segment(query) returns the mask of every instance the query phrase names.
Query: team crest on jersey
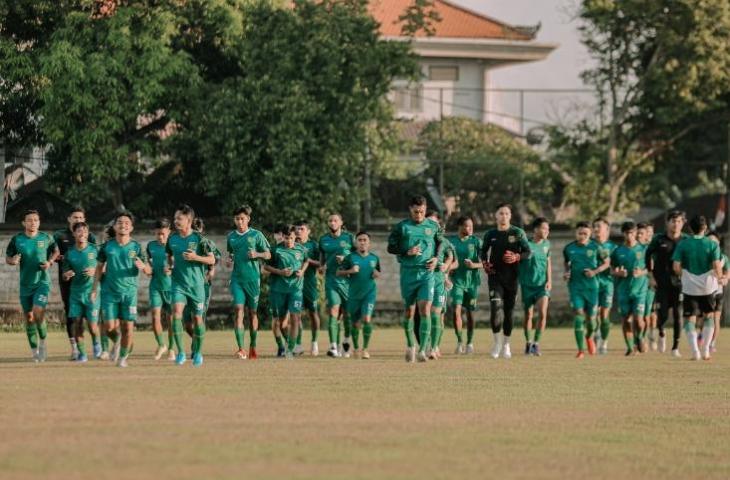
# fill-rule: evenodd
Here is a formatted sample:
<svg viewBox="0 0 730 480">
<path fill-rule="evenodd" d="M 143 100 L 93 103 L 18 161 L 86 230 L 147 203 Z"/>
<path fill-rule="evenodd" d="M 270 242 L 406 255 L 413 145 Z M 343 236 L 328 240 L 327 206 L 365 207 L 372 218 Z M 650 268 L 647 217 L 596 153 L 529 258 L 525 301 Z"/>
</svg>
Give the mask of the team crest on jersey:
<svg viewBox="0 0 730 480">
<path fill-rule="evenodd" d="M 587 249 L 586 254 L 588 257 L 593 257 L 595 253 L 593 250 L 588 250 Z"/>
<path fill-rule="evenodd" d="M 376 262 L 373 260 L 372 259 L 369 263 L 371 268 L 375 268 L 376 266 Z"/>
<path fill-rule="evenodd" d="M 347 242 L 343 240 L 341 241 L 340 242 L 340 246 L 343 248 L 345 248 L 349 246 Z"/>
<path fill-rule="evenodd" d="M 136 252 L 132 250 L 128 252 L 128 253 L 129 258 L 133 258 L 132 259 L 136 257 Z"/>
<path fill-rule="evenodd" d="M 637 260 L 640 260 L 642 256 L 642 252 L 636 252 L 636 256 Z"/>
<path fill-rule="evenodd" d="M 255 238 L 251 237 L 249 238 L 248 239 L 248 244 L 253 246 L 255 243 Z"/>
<path fill-rule="evenodd" d="M 301 260 L 302 257 L 300 252 L 296 252 L 295 255 L 294 255 L 297 260 Z"/>
<path fill-rule="evenodd" d="M 516 241 L 516 236 L 512 235 L 508 236 L 508 242 L 511 243 L 515 243 Z"/>
<path fill-rule="evenodd" d="M 90 251 L 87 255 L 87 257 L 89 260 L 93 260 L 95 257 L 95 253 L 91 252 Z"/>
<path fill-rule="evenodd" d="M 546 255 L 547 254 L 549 250 L 550 249 L 546 246 L 543 247 L 543 251 Z"/>
<path fill-rule="evenodd" d="M 42 241 L 37 241 L 37 247 L 43 249 L 41 248 L 45 248 L 45 242 L 41 240 Z"/>
<path fill-rule="evenodd" d="M 190 250 L 194 250 L 196 249 L 198 244 L 195 242 L 189 242 L 187 246 L 187 249 Z"/>
<path fill-rule="evenodd" d="M 430 228 L 426 228 L 425 230 L 425 234 L 430 236 L 431 234 L 432 236 L 432 229 Z"/>
<path fill-rule="evenodd" d="M 470 244 L 468 246 L 468 250 L 470 254 L 474 252 L 474 245 Z"/>
</svg>

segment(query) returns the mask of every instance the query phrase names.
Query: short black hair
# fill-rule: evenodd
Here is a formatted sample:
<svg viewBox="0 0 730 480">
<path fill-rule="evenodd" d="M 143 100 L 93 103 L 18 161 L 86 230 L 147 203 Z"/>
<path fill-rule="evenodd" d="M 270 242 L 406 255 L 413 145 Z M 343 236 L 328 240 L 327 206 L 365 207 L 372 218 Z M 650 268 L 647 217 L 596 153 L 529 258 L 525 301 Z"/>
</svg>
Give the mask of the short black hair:
<svg viewBox="0 0 730 480">
<path fill-rule="evenodd" d="M 205 225 L 203 219 L 199 217 L 195 217 L 192 223 L 192 229 L 200 233 L 204 232 Z"/>
<path fill-rule="evenodd" d="M 459 227 L 463 225 L 468 221 L 473 221 L 472 217 L 468 215 L 463 215 L 458 218 L 456 223 Z"/>
<path fill-rule="evenodd" d="M 594 225 L 597 223 L 603 223 L 609 226 L 610 226 L 610 222 L 604 217 L 603 216 L 599 216 L 594 219 L 592 223 Z"/>
<path fill-rule="evenodd" d="M 433 209 L 426 211 L 426 217 L 431 217 L 435 216 L 436 218 L 440 219 L 440 215 L 438 211 Z"/>
<path fill-rule="evenodd" d="M 73 206 L 69 212 L 69 216 L 75 213 L 81 213 L 85 215 L 86 215 L 86 211 L 82 206 L 76 205 L 78 206 Z"/>
<path fill-rule="evenodd" d="M 633 230 L 637 229 L 637 224 L 631 221 L 627 221 L 622 224 L 621 228 L 621 232 L 624 233 Z"/>
<path fill-rule="evenodd" d="M 292 234 L 295 234 L 295 226 L 291 224 L 286 224 L 288 225 L 283 225 L 281 232 L 284 236 L 288 236 Z"/>
<path fill-rule="evenodd" d="M 104 232 L 107 238 L 111 238 L 115 237 L 116 233 L 116 232 L 113 225 L 109 225 L 105 228 Z"/>
<path fill-rule="evenodd" d="M 247 204 L 243 204 L 236 208 L 233 213 L 234 217 L 239 215 L 240 214 L 244 214 L 249 217 L 251 217 L 252 212 L 252 208 L 248 205 Z"/>
<path fill-rule="evenodd" d="M 577 229 L 586 228 L 590 229 L 591 228 L 589 223 L 586 221 L 581 221 L 577 223 L 575 228 Z"/>
<path fill-rule="evenodd" d="M 131 222 L 133 225 L 135 221 L 135 219 L 132 213 L 128 211 L 124 211 L 119 213 L 114 217 L 113 223 L 115 224 L 119 219 L 120 218 L 124 217 L 128 218 Z"/>
<path fill-rule="evenodd" d="M 193 218 L 195 218 L 195 212 L 193 208 L 187 204 L 181 204 L 176 208 L 176 212 L 180 212 L 184 215 L 188 215 L 192 217 Z"/>
<path fill-rule="evenodd" d="M 538 217 L 533 220 L 533 221 L 531 225 L 533 229 L 535 229 L 546 223 L 549 225 L 549 224 L 548 220 L 544 217 Z"/>
<path fill-rule="evenodd" d="M 85 222 L 78 222 L 72 225 L 72 232 L 75 232 L 77 229 L 82 228 L 87 228 L 88 230 L 88 224 Z"/>
<path fill-rule="evenodd" d="M 677 218 L 687 219 L 684 211 L 677 209 L 672 209 L 667 212 L 666 216 L 666 220 L 668 221 Z"/>
<path fill-rule="evenodd" d="M 707 228 L 707 220 L 705 216 L 701 215 L 696 215 L 691 218 L 689 222 L 689 226 L 692 232 L 696 234 L 700 233 Z"/>
<path fill-rule="evenodd" d="M 40 216 L 39 211 L 35 209 L 28 209 L 24 211 L 23 217 L 24 221 L 26 217 L 30 215 L 38 215 L 40 219 Z"/>
<path fill-rule="evenodd" d="M 274 227 L 273 233 L 284 233 L 288 226 L 289 225 L 285 224 L 279 223 L 281 224 L 276 224 Z"/>
<path fill-rule="evenodd" d="M 499 210 L 502 208 L 508 208 L 512 213 L 513 209 L 513 208 L 511 204 L 506 202 L 502 202 L 498 204 L 495 210 L 495 211 Z"/>
<path fill-rule="evenodd" d="M 361 230 L 360 232 L 359 230 L 355 236 L 355 238 L 357 238 L 362 235 L 364 235 L 368 237 L 370 240 L 371 236 L 367 231 Z"/>
<path fill-rule="evenodd" d="M 427 205 L 427 201 L 425 197 L 421 195 L 414 195 L 416 196 L 412 196 L 409 203 L 409 207 L 418 206 L 425 206 Z"/>
<path fill-rule="evenodd" d="M 636 228 L 639 229 L 645 229 L 649 227 L 649 224 L 646 222 L 639 222 L 636 224 Z"/>
<path fill-rule="evenodd" d="M 154 224 L 154 229 L 159 229 L 170 228 L 171 226 L 170 220 L 166 218 L 159 218 Z"/>
<path fill-rule="evenodd" d="M 309 223 L 307 220 L 303 219 L 301 219 L 294 223 L 295 227 L 298 227 L 305 226 L 309 227 Z"/>
</svg>

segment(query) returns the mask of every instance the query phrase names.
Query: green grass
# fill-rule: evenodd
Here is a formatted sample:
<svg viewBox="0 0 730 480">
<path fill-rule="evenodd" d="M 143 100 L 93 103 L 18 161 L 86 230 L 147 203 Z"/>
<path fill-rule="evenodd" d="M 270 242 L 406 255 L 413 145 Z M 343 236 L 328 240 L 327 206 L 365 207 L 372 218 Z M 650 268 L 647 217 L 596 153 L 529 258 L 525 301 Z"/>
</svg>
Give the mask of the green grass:
<svg viewBox="0 0 730 480">
<path fill-rule="evenodd" d="M 514 332 L 514 358 L 510 361 L 487 358 L 492 336 L 485 329 L 477 332 L 475 357 L 453 357 L 454 334 L 445 334 L 444 359 L 426 364 L 406 364 L 402 357 L 402 333 L 395 329 L 376 329 L 369 361 L 306 356 L 290 361 L 271 358 L 273 342 L 269 333 L 261 332 L 260 351 L 267 355 L 255 362 L 233 360 L 233 333 L 210 332 L 205 341 L 206 363 L 201 369 L 151 360 L 154 343 L 151 332 L 140 332 L 127 370 L 97 360 L 81 366 L 66 361 L 68 347 L 62 332 L 52 332 L 49 341 L 50 358 L 46 364 L 32 364 L 24 334 L 0 333 L 0 479 L 88 479 L 333 478 L 337 479 L 408 478 L 679 478 L 726 479 L 730 470 L 730 354 L 722 350 L 709 362 L 694 362 L 653 353 L 631 358 L 622 357 L 618 329 L 613 329 L 609 356 L 575 360 L 571 329 L 550 329 L 543 338 L 543 358 L 521 356 L 521 332 Z"/>
</svg>

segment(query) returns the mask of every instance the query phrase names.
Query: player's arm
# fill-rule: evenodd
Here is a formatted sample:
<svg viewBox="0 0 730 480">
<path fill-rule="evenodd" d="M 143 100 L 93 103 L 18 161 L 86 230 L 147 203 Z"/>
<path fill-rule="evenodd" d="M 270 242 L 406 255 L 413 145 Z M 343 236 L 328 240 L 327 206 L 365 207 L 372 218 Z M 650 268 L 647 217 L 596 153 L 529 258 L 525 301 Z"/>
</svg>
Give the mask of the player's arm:
<svg viewBox="0 0 730 480">
<path fill-rule="evenodd" d="M 487 274 L 494 273 L 494 268 L 493 264 L 489 261 L 490 249 L 489 244 L 490 246 L 491 231 L 488 231 L 485 235 L 482 243 L 482 247 L 480 250 L 480 257 L 484 269 Z"/>
<path fill-rule="evenodd" d="M 21 256 L 17 250 L 15 242 L 16 237 L 14 236 L 10 241 L 6 249 L 6 263 L 12 266 L 19 265 Z"/>
<path fill-rule="evenodd" d="M 564 267 L 564 271 L 563 275 L 564 279 L 569 280 L 571 276 L 571 262 L 567 251 L 567 247 L 563 249 Z"/>
<path fill-rule="evenodd" d="M 65 258 L 59 264 L 61 269 L 63 280 L 68 281 L 75 276 L 75 273 L 67 258 L 63 257 Z"/>
<path fill-rule="evenodd" d="M 391 231 L 388 238 L 387 245 L 387 252 L 394 255 L 402 256 L 406 254 L 401 248 L 402 233 L 401 231 L 400 224 L 397 224 Z"/>
<path fill-rule="evenodd" d="M 376 256 L 377 260 L 376 261 L 376 265 L 372 273 L 372 278 L 377 280 L 380 276 L 381 272 L 381 267 L 379 257 Z"/>
<path fill-rule="evenodd" d="M 353 263 L 349 254 L 343 261 L 340 267 L 336 272 L 336 276 L 340 277 L 347 276 L 354 274 L 359 272 L 359 267 Z"/>
<path fill-rule="evenodd" d="M 681 277 L 682 273 L 682 253 L 683 249 L 682 247 L 686 242 L 680 242 L 675 249 L 672 258 L 672 270 L 676 276 Z"/>
<path fill-rule="evenodd" d="M 548 253 L 547 262 L 546 281 L 545 288 L 548 292 L 552 290 L 552 260 L 550 255 Z"/>
<path fill-rule="evenodd" d="M 47 252 L 47 261 L 41 264 L 40 268 L 44 270 L 50 268 L 53 264 L 60 256 L 60 251 L 57 244 L 55 240 L 51 236 L 51 240 L 48 247 Z"/>
<path fill-rule="evenodd" d="M 105 254 L 103 248 L 99 253 L 97 257 L 97 264 L 93 282 L 91 292 L 91 300 L 94 301 L 96 297 L 98 284 L 100 283 L 101 279 L 105 272 L 106 266 L 106 259 Z"/>
</svg>

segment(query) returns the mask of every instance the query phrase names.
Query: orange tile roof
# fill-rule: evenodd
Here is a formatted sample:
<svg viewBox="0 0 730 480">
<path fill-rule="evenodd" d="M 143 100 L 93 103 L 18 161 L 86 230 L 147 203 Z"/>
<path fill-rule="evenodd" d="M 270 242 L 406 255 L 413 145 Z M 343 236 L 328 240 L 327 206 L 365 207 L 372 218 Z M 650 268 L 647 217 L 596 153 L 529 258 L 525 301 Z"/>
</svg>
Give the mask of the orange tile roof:
<svg viewBox="0 0 730 480">
<path fill-rule="evenodd" d="M 532 40 L 534 36 L 517 27 L 512 26 L 478 13 L 445 0 L 435 0 L 434 7 L 441 17 L 441 21 L 434 24 L 435 32 L 434 37 L 459 38 L 494 39 L 526 41 Z M 369 9 L 374 18 L 381 24 L 381 34 L 385 36 L 400 36 L 402 25 L 398 20 L 414 0 L 370 0 Z M 415 35 L 419 37 L 426 37 L 425 32 L 420 31 Z"/>
</svg>

